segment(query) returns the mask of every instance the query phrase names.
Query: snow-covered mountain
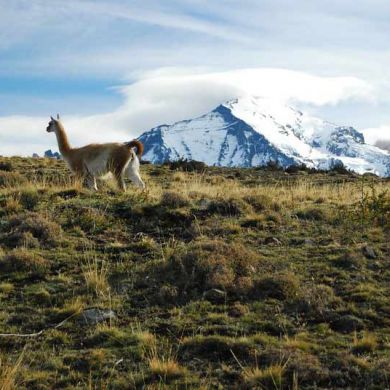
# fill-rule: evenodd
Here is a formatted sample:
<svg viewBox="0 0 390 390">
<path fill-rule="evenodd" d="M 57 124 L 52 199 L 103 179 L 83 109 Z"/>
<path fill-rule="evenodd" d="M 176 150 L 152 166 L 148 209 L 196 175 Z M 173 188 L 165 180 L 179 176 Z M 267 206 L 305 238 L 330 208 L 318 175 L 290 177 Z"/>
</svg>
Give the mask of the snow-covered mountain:
<svg viewBox="0 0 390 390">
<path fill-rule="evenodd" d="M 340 126 L 306 114 L 280 102 L 258 97 L 245 97 L 225 102 L 210 112 L 195 119 L 185 120 L 169 125 L 161 125 L 142 134 L 139 138 L 145 145 L 144 159 L 156 163 L 161 163 L 168 160 L 173 161 L 181 158 L 202 161 L 209 165 L 244 167 L 252 167 L 266 164 L 271 160 L 285 167 L 303 163 L 310 167 L 325 169 L 329 168 L 341 161 L 346 167 L 359 173 L 370 172 L 383 176 L 390 176 L 390 153 L 365 143 L 364 136 L 352 127 Z"/>
</svg>

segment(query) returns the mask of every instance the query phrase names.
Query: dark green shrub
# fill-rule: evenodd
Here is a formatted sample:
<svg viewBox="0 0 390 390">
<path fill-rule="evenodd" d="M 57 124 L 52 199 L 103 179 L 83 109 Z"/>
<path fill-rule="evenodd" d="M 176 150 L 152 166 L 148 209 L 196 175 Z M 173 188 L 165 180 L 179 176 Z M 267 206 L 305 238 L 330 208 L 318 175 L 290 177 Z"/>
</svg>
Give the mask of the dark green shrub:
<svg viewBox="0 0 390 390">
<path fill-rule="evenodd" d="M 33 236 L 42 246 L 49 247 L 53 247 L 59 244 L 62 232 L 61 228 L 57 223 L 50 221 L 39 214 L 35 213 L 25 213 L 14 216 L 10 219 L 8 224 L 3 227 L 4 233 L 3 240 L 9 247 L 22 246 L 27 236 L 31 242 Z"/>
<path fill-rule="evenodd" d="M 224 216 L 240 216 L 244 211 L 247 207 L 243 201 L 239 199 L 229 198 L 231 199 L 220 199 L 214 200 L 210 202 L 207 208 L 207 212 L 211 214 L 218 214 Z"/>
<path fill-rule="evenodd" d="M 187 198 L 180 194 L 176 192 L 170 191 L 166 191 L 162 194 L 161 201 L 161 205 L 166 207 L 175 208 L 183 207 L 188 206 L 189 202 Z"/>
<path fill-rule="evenodd" d="M 36 207 L 39 202 L 39 194 L 37 190 L 35 189 L 30 189 L 28 190 L 24 190 L 20 195 L 20 202 L 25 209 L 32 210 Z"/>
<path fill-rule="evenodd" d="M 319 221 L 323 221 L 327 219 L 327 216 L 323 209 L 316 208 L 310 208 L 306 209 L 300 210 L 296 213 L 296 215 L 299 219 L 306 220 Z"/>
<path fill-rule="evenodd" d="M 12 187 L 24 184 L 27 182 L 27 179 L 19 173 L 18 172 L 14 172 L 0 171 L 0 188 L 3 187 Z"/>
<path fill-rule="evenodd" d="M 298 277 L 291 273 L 286 273 L 284 274 L 277 274 L 257 280 L 255 282 L 254 287 L 254 291 L 257 296 L 265 298 L 273 298 L 281 300 L 288 300 L 296 297 L 300 290 L 300 283 Z"/>
<path fill-rule="evenodd" d="M 4 256 L 0 261 L 0 268 L 5 272 L 30 272 L 36 274 L 44 274 L 48 267 L 48 263 L 47 260 L 35 253 L 24 249 L 15 249 Z"/>
<path fill-rule="evenodd" d="M 233 243 L 229 244 L 217 240 L 211 241 L 199 241 L 189 246 L 186 251 L 180 250 L 175 252 L 163 266 L 163 270 L 159 270 L 159 275 L 164 275 L 164 281 L 169 280 L 171 284 L 177 287 L 179 297 L 184 298 L 197 297 L 202 296 L 205 291 L 212 289 L 222 289 L 234 295 L 248 294 L 252 286 L 252 279 L 255 275 L 260 261 L 259 256 L 254 252 L 249 250 L 240 244 Z"/>
</svg>

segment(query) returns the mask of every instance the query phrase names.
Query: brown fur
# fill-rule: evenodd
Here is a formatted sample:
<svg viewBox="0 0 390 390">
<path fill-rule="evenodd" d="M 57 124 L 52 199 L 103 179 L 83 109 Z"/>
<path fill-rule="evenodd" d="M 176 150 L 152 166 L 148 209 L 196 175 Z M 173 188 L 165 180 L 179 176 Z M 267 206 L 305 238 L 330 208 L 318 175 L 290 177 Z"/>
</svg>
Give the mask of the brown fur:
<svg viewBox="0 0 390 390">
<path fill-rule="evenodd" d="M 72 171 L 77 177 L 85 179 L 88 185 L 96 189 L 96 177 L 111 172 L 114 176 L 120 189 L 125 191 L 124 174 L 130 163 L 130 177 L 135 183 L 143 188 L 144 184 L 139 175 L 139 164 L 137 156 L 141 156 L 143 151 L 143 146 L 141 142 L 137 140 L 132 141 L 128 143 L 116 143 L 94 144 L 87 145 L 79 148 L 72 148 L 69 143 L 65 130 L 61 122 L 53 118 L 46 131 L 56 133 L 59 149 L 64 159 Z M 133 152 L 133 147 L 137 148 L 137 155 Z"/>
<path fill-rule="evenodd" d="M 144 145 L 138 140 L 134 140 L 127 143 L 125 144 L 131 148 L 134 147 L 136 147 L 137 151 L 137 155 L 139 159 L 141 158 L 144 150 Z"/>
</svg>

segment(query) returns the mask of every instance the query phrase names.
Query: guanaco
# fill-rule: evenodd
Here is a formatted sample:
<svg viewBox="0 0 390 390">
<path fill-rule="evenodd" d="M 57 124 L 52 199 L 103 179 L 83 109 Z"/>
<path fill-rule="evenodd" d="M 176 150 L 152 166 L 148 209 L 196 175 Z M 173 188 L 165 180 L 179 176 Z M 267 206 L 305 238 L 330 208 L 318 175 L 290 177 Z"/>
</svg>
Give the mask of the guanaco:
<svg viewBox="0 0 390 390">
<path fill-rule="evenodd" d="M 84 180 L 89 188 L 98 191 L 96 178 L 104 175 L 108 173 L 112 173 L 121 191 L 125 191 L 126 187 L 124 179 L 126 173 L 134 185 L 143 189 L 145 185 L 140 176 L 140 159 L 144 149 L 143 145 L 140 141 L 135 140 L 125 143 L 113 143 L 91 144 L 78 148 L 72 148 L 69 142 L 63 125 L 58 114 L 56 119 L 50 116 L 50 121 L 47 128 L 47 132 L 55 132 L 60 153 L 70 169 L 78 178 Z"/>
</svg>

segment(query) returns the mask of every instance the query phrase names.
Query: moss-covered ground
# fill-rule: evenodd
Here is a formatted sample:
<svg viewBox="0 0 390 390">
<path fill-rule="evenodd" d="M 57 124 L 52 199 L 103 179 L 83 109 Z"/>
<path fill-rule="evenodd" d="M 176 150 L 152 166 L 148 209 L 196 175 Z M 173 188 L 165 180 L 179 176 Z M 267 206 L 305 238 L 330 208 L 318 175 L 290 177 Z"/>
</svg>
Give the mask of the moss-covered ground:
<svg viewBox="0 0 390 390">
<path fill-rule="evenodd" d="M 223 388 L 296 389 L 343 388 L 384 389 L 390 386 L 390 181 L 370 175 L 361 176 L 343 172 L 313 172 L 302 170 L 208 168 L 188 171 L 181 167 L 141 165 L 141 173 L 148 188 L 143 192 L 129 185 L 127 193 L 119 193 L 110 181 L 100 181 L 100 192 L 93 192 L 74 182 L 62 160 L 13 158 L 0 158 L 0 389 L 85 389 Z M 95 324 L 85 320 L 82 313 L 93 308 L 114 312 L 116 316 Z"/>
</svg>

